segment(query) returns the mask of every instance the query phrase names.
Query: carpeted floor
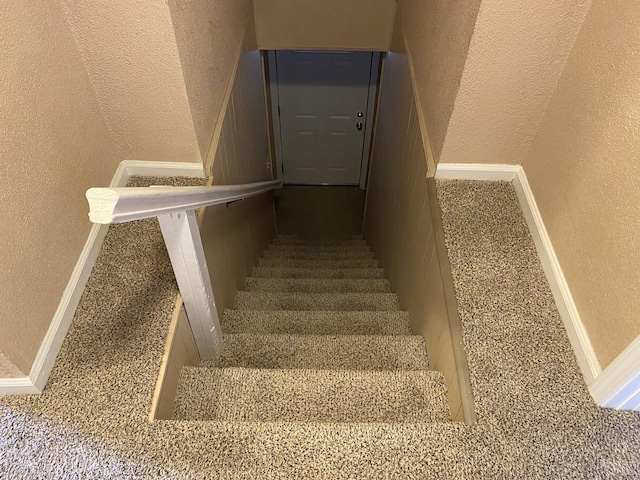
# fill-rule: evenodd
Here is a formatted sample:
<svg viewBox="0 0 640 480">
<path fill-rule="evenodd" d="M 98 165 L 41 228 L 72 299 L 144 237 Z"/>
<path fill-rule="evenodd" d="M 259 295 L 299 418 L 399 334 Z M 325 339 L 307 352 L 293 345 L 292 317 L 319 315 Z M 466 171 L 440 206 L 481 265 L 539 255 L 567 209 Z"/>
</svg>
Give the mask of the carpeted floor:
<svg viewBox="0 0 640 480">
<path fill-rule="evenodd" d="M 0 398 L 0 478 L 218 478 L 239 479 L 300 478 L 400 478 L 589 478 L 640 478 L 640 414 L 603 410 L 593 405 L 578 369 L 510 184 L 449 181 L 438 183 L 446 236 L 458 298 L 479 421 L 474 428 L 452 422 L 423 424 L 160 421 L 149 425 L 147 415 L 161 360 L 176 288 L 156 221 L 140 221 L 111 228 L 45 392 L 40 396 Z"/>
</svg>

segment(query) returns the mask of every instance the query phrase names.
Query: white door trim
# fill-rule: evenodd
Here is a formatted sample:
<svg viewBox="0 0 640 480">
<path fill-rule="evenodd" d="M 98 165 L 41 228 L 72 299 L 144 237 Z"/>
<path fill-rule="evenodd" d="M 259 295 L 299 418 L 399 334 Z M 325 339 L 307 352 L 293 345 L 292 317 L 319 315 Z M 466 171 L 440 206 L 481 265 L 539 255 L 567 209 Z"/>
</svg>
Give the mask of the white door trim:
<svg viewBox="0 0 640 480">
<path fill-rule="evenodd" d="M 490 165 L 478 164 L 440 164 L 436 168 L 436 179 L 452 179 L 506 181 L 512 182 L 546 276 L 580 368 L 587 384 L 590 385 L 601 372 L 601 368 L 585 327 L 581 319 L 543 221 L 522 165 L 494 164 Z"/>
<path fill-rule="evenodd" d="M 47 382 L 57 356 L 71 323 L 76 309 L 100 250 L 108 229 L 108 225 L 93 224 L 88 237 L 77 261 L 49 327 L 37 354 L 28 376 L 15 378 L 0 378 L 0 395 L 7 394 L 34 394 L 41 393 Z M 109 187 L 124 187 L 132 175 L 155 176 L 179 176 L 200 177 L 204 176 L 204 171 L 201 163 L 173 162 L 156 162 L 125 160 L 118 165 Z"/>
<path fill-rule="evenodd" d="M 377 90 L 379 86 L 380 76 L 380 64 L 382 60 L 382 56 L 380 52 L 373 52 L 367 104 L 367 123 L 364 137 L 363 152 L 359 182 L 360 189 L 366 189 L 371 152 L 373 131 L 375 124 Z M 275 50 L 268 50 L 267 57 L 269 73 L 269 91 L 271 98 L 271 115 L 273 127 L 274 145 L 277 179 L 283 180 L 283 158 L 281 132 L 279 113 L 279 100 L 277 64 Z"/>
<path fill-rule="evenodd" d="M 370 161 L 372 142 L 373 131 L 376 124 L 375 120 L 377 91 L 379 86 L 380 76 L 380 64 L 382 56 L 380 52 L 373 52 L 368 95 L 367 102 L 367 109 L 364 142 L 359 185 L 360 189 L 365 190 L 367 185 L 368 171 Z"/>
<path fill-rule="evenodd" d="M 283 159 L 281 133 L 281 127 L 279 117 L 279 104 L 278 81 L 278 75 L 276 57 L 274 50 L 269 50 L 267 56 L 269 75 L 269 90 L 271 97 L 271 122 L 273 126 L 274 147 L 277 178 L 279 180 L 283 180 Z"/>
</svg>

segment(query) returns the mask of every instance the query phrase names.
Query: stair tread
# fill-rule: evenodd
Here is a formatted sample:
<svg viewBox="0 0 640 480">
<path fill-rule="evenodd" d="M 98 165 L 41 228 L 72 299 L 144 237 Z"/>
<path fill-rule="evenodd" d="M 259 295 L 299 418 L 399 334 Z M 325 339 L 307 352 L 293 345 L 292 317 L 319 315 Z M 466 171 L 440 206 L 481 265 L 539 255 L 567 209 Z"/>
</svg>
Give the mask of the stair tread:
<svg viewBox="0 0 640 480">
<path fill-rule="evenodd" d="M 269 250 L 265 251 L 262 258 L 265 259 L 277 259 L 281 258 L 286 259 L 299 259 L 322 260 L 349 260 L 370 259 L 374 259 L 374 253 L 367 250 L 354 250 L 350 249 L 334 251 L 318 250 Z"/>
<path fill-rule="evenodd" d="M 385 279 L 384 269 L 378 268 L 309 268 L 287 267 L 255 267 L 252 273 L 254 278 L 331 278 L 336 279 L 359 278 L 367 279 L 365 278 Z"/>
<path fill-rule="evenodd" d="M 272 241 L 271 245 L 276 246 L 295 246 L 328 247 L 349 247 L 353 246 L 360 247 L 368 247 L 366 241 L 359 239 L 336 240 L 326 239 L 318 239 L 314 240 L 298 238 L 277 238 Z"/>
<path fill-rule="evenodd" d="M 222 352 L 218 361 L 203 361 L 199 366 L 218 367 L 233 367 L 282 369 L 287 368 L 310 369 L 394 370 L 428 370 L 425 341 L 421 336 L 411 335 L 384 336 L 380 335 L 301 335 L 279 334 L 248 334 L 224 334 Z"/>
<path fill-rule="evenodd" d="M 398 295 L 394 293 L 364 293 L 360 292 L 338 293 L 301 293 L 279 292 L 254 292 L 238 291 L 234 301 L 234 308 L 238 310 L 330 310 L 353 311 L 392 311 L 400 309 Z"/>
<path fill-rule="evenodd" d="M 278 252 L 324 252 L 328 253 L 345 252 L 371 252 L 370 248 L 365 244 L 342 245 L 330 244 L 326 245 L 322 244 L 318 245 L 308 244 L 271 244 L 267 251 Z"/>
<path fill-rule="evenodd" d="M 275 240 L 288 240 L 297 239 L 309 242 L 322 241 L 344 241 L 357 240 L 364 241 L 362 235 L 336 235 L 330 234 L 326 235 L 308 234 L 278 234 Z"/>
<path fill-rule="evenodd" d="M 223 332 L 228 333 L 318 334 L 323 335 L 359 334 L 376 335 L 410 335 L 410 318 L 408 312 L 400 311 L 358 311 L 354 312 L 334 311 L 288 311 L 232 310 L 225 310 L 221 323 Z"/>
<path fill-rule="evenodd" d="M 275 239 L 245 282 L 245 291 L 237 291 L 232 309 L 225 310 L 221 323 L 224 334 L 220 358 L 215 361 L 205 361 L 198 367 L 186 367 L 181 371 L 175 403 L 175 419 L 267 425 L 306 424 L 312 429 L 322 425 L 422 425 L 450 420 L 443 373 L 428 370 L 425 339 L 411 334 L 409 313 L 401 310 L 398 296 L 361 236 L 317 239 L 298 235 L 285 235 Z"/>
<path fill-rule="evenodd" d="M 246 291 L 296 292 L 300 293 L 305 292 L 312 293 L 345 292 L 386 293 L 391 293 L 392 291 L 390 282 L 385 279 L 327 279 L 305 278 L 270 278 L 250 277 L 245 280 L 245 287 Z"/>
<path fill-rule="evenodd" d="M 175 406 L 175 415 L 177 419 L 194 420 L 242 421 L 357 422 L 421 422 L 448 421 L 449 415 L 442 373 L 430 371 L 369 371 L 337 370 L 216 368 L 184 367 L 180 378 Z"/>
<path fill-rule="evenodd" d="M 283 258 L 277 257 L 275 258 L 261 258 L 258 263 L 258 267 L 286 267 L 309 268 L 378 268 L 380 263 L 375 259 L 333 259 Z"/>
</svg>

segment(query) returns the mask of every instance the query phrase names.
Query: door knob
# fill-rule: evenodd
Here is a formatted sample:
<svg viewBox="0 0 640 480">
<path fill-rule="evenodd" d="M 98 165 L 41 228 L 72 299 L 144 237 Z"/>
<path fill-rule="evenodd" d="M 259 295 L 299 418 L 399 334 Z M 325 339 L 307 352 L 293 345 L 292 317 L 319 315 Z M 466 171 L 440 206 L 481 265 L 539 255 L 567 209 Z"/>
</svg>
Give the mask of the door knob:
<svg viewBox="0 0 640 480">
<path fill-rule="evenodd" d="M 359 122 L 357 123 L 356 124 L 357 130 L 360 131 L 363 129 L 363 123 Z"/>
</svg>

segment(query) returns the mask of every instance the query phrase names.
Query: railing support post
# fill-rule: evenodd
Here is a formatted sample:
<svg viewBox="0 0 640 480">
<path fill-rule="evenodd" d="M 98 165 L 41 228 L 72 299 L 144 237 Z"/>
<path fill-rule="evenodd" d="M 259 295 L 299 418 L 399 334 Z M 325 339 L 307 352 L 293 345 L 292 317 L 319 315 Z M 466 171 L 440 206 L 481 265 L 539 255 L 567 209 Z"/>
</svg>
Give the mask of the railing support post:
<svg viewBox="0 0 640 480">
<path fill-rule="evenodd" d="M 189 210 L 161 215 L 157 217 L 173 268 L 198 350 L 202 360 L 214 359 L 219 355 L 222 338 L 221 330 L 200 234 L 194 210 Z"/>
</svg>

